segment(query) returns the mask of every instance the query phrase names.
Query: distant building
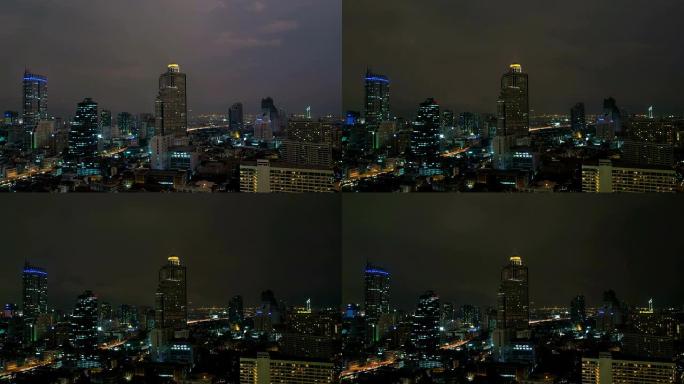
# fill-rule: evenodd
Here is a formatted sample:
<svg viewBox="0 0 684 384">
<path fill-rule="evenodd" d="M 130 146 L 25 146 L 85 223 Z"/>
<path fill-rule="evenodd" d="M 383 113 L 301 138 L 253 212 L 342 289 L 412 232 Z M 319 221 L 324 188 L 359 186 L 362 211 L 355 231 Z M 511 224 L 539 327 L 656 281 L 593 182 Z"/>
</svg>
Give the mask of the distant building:
<svg viewBox="0 0 684 384">
<path fill-rule="evenodd" d="M 183 136 L 187 134 L 188 123 L 186 85 L 187 79 L 186 74 L 180 72 L 180 66 L 176 64 L 169 64 L 166 72 L 160 75 L 159 80 L 159 92 L 155 104 L 155 114 L 156 120 L 155 135 L 162 135 Z"/>
<path fill-rule="evenodd" d="M 662 361 L 642 359 L 637 360 L 626 358 L 615 358 L 609 353 L 601 353 L 597 358 L 587 357 L 583 357 L 581 369 L 582 384 L 597 384 L 630 383 L 652 384 L 675 383 L 676 367 L 675 363 L 668 361 Z"/>
<path fill-rule="evenodd" d="M 32 73 L 27 70 L 24 74 L 23 79 L 23 125 L 30 127 L 35 126 L 40 120 L 44 120 L 48 118 L 47 110 L 48 94 L 48 89 L 47 87 L 48 81 L 47 77 Z"/>
<path fill-rule="evenodd" d="M 676 192 L 678 185 L 678 178 L 674 169 L 661 167 L 638 165 L 633 166 L 625 165 L 613 164 L 611 160 L 599 160 L 597 165 L 587 164 L 582 164 L 582 191 L 587 192 L 600 193 L 623 192 L 645 193 L 648 192 L 660 192 L 671 193 Z"/>
<path fill-rule="evenodd" d="M 302 360 L 291 360 L 271 358 L 268 352 L 258 353 L 256 358 L 240 357 L 240 384 L 260 384 L 283 383 L 314 384 L 335 383 L 337 380 L 333 363 Z"/>
<path fill-rule="evenodd" d="M 516 255 L 509 257 L 509 263 L 502 268 L 499 289 L 497 297 L 497 311 L 496 328 L 492 335 L 493 342 L 498 360 L 505 361 L 509 359 L 513 350 L 515 340 L 518 344 L 529 335 L 529 283 L 528 268 L 524 265 L 521 256 Z"/>
<path fill-rule="evenodd" d="M 441 305 L 439 296 L 434 291 L 428 291 L 419 297 L 417 307 L 412 319 L 412 328 L 410 337 L 411 343 L 416 352 L 415 359 L 422 362 L 429 364 L 435 360 L 436 353 L 439 346 L 440 338 Z"/>
<path fill-rule="evenodd" d="M 293 193 L 316 192 L 334 192 L 334 171 L 330 169 L 290 165 L 282 163 L 272 163 L 268 160 L 258 160 L 254 163 L 244 163 L 240 164 L 240 192 L 259 192 L 263 193 L 278 192 Z"/>
<path fill-rule="evenodd" d="M 578 295 L 573 298 L 570 305 L 570 317 L 573 325 L 579 327 L 584 328 L 584 324 L 586 320 L 586 310 L 585 297 L 582 295 Z"/>
<path fill-rule="evenodd" d="M 497 136 L 527 136 L 529 133 L 530 122 L 529 117 L 529 82 L 528 75 L 522 71 L 522 66 L 519 64 L 510 64 L 508 72 L 501 76 L 501 91 L 498 106 L 498 119 Z"/>
<path fill-rule="evenodd" d="M 389 120 L 390 116 L 390 107 L 389 103 L 390 95 L 390 81 L 386 76 L 374 73 L 368 70 L 365 77 L 365 91 L 364 114 L 365 120 L 367 125 L 371 126 L 371 130 L 383 121 Z"/>
<path fill-rule="evenodd" d="M 229 122 L 229 128 L 232 130 L 241 130 L 244 126 L 244 117 L 243 104 L 239 102 L 232 104 L 229 110 L 228 118 Z"/>
<path fill-rule="evenodd" d="M 386 314 L 390 312 L 390 273 L 379 267 L 368 263 L 364 272 L 364 307 L 365 315 L 369 322 L 375 322 L 379 319 L 381 315 Z"/>
<path fill-rule="evenodd" d="M 23 316 L 28 319 L 36 319 L 38 315 L 47 313 L 47 292 L 48 288 L 47 279 L 47 273 L 44 269 L 32 265 L 27 262 L 24 267 L 23 272 L 23 303 L 22 308 Z"/>
<path fill-rule="evenodd" d="M 99 366 L 96 357 L 96 353 L 98 345 L 97 331 L 99 307 L 97 297 L 90 291 L 86 291 L 78 297 L 74 311 L 71 317 L 71 328 L 70 341 L 76 350 L 76 356 L 74 356 L 77 366 L 81 368 L 90 368 Z"/>
<path fill-rule="evenodd" d="M 527 74 L 523 72 L 521 64 L 510 64 L 508 72 L 502 76 L 500 94 L 497 104 L 497 121 L 496 134 L 492 141 L 493 159 L 493 168 L 501 170 L 510 169 L 512 153 L 511 149 L 521 144 L 526 144 L 523 139 L 529 136 L 530 121 L 529 94 L 529 79 Z"/>
<path fill-rule="evenodd" d="M 98 118 L 98 104 L 90 98 L 86 98 L 82 102 L 78 104 L 76 114 L 72 123 L 68 138 L 69 142 L 67 164 L 73 169 L 77 170 L 79 175 L 86 175 L 99 174 L 99 162 L 97 158 L 98 144 L 98 131 L 99 127 Z"/>
<path fill-rule="evenodd" d="M 674 149 L 672 144 L 668 143 L 662 143 L 643 141 L 638 141 L 630 139 L 626 139 L 623 144 L 621 160 L 627 164 L 653 166 L 672 167 L 674 164 Z"/>
<path fill-rule="evenodd" d="M 179 256 L 169 256 L 166 264 L 160 268 L 158 276 L 158 286 L 155 301 L 155 315 L 154 328 L 151 335 L 153 359 L 157 361 L 166 361 L 169 357 L 171 342 L 178 334 L 182 334 L 186 331 L 188 318 L 187 299 L 186 267 L 182 265 Z"/>
<path fill-rule="evenodd" d="M 413 128 L 411 138 L 411 154 L 418 167 L 428 174 L 435 174 L 440 172 L 439 167 L 440 124 L 440 107 L 434 99 L 430 98 L 420 104 L 417 113 L 416 118 L 412 125 Z"/>
<path fill-rule="evenodd" d="M 586 122 L 585 108 L 584 103 L 579 103 L 575 104 L 571 109 L 571 128 L 573 132 L 581 132 L 585 130 L 587 125 Z"/>
</svg>

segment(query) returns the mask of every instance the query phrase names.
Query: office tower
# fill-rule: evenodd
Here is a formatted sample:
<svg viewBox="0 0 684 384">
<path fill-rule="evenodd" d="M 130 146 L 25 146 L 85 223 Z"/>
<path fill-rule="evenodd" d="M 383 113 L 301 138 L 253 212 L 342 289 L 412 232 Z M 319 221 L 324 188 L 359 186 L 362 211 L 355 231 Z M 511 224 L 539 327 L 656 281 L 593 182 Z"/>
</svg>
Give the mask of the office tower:
<svg viewBox="0 0 684 384">
<path fill-rule="evenodd" d="M 304 118 L 295 118 L 289 120 L 287 124 L 287 136 L 282 143 L 282 158 L 286 163 L 296 165 L 302 165 L 319 168 L 331 168 L 333 165 L 333 142 L 335 135 L 335 126 L 333 122 L 324 120 L 316 121 Z"/>
<path fill-rule="evenodd" d="M 460 134 L 464 136 L 478 135 L 482 135 L 483 133 L 480 128 L 480 117 L 478 114 L 470 112 L 464 112 L 459 114 L 457 124 L 458 129 Z"/>
<path fill-rule="evenodd" d="M 98 104 L 90 98 L 87 98 L 78 105 L 75 117 L 70 129 L 69 135 L 68 163 L 71 167 L 78 168 L 80 174 L 91 174 L 99 172 L 97 168 L 97 142 L 98 120 Z"/>
<path fill-rule="evenodd" d="M 188 126 L 186 84 L 186 74 L 182 73 L 178 64 L 169 64 L 167 68 L 167 72 L 160 75 L 159 80 L 159 92 L 155 104 L 155 116 L 156 122 L 155 135 L 169 135 L 177 137 L 186 135 Z"/>
<path fill-rule="evenodd" d="M 586 123 L 585 108 L 584 103 L 579 102 L 574 105 L 571 109 L 571 127 L 573 132 L 583 132 L 586 128 Z"/>
<path fill-rule="evenodd" d="M 110 110 L 106 110 L 102 109 L 100 113 L 99 128 L 99 132 L 100 138 L 107 141 L 112 139 L 112 113 Z"/>
<path fill-rule="evenodd" d="M 23 79 L 23 124 L 26 126 L 35 126 L 40 120 L 48 118 L 47 109 L 47 100 L 48 96 L 47 85 L 48 82 L 47 77 L 32 73 L 26 70 Z"/>
<path fill-rule="evenodd" d="M 437 172 L 439 152 L 440 132 L 440 107 L 433 98 L 429 98 L 419 105 L 416 117 L 412 125 L 411 144 L 411 153 L 414 160 L 419 167 L 427 169 L 433 172 Z"/>
<path fill-rule="evenodd" d="M 241 327 L 242 323 L 244 320 L 244 308 L 243 299 L 241 295 L 237 295 L 232 297 L 229 303 L 228 310 L 228 315 L 231 325 Z"/>
<path fill-rule="evenodd" d="M 524 265 L 521 257 L 516 255 L 510 257 L 508 264 L 502 268 L 500 285 L 498 295 L 498 305 L 497 328 L 516 330 L 525 330 L 529 328 L 529 304 L 528 281 L 528 268 Z"/>
<path fill-rule="evenodd" d="M 283 163 L 273 162 L 267 159 L 260 159 L 255 162 L 242 162 L 240 165 L 240 191 L 254 193 L 268 193 L 272 192 L 289 193 L 320 192 L 334 192 L 335 174 L 332 169 L 311 167 L 300 165 L 291 165 Z"/>
<path fill-rule="evenodd" d="M 429 359 L 433 356 L 439 345 L 440 333 L 441 306 L 439 297 L 432 291 L 428 291 L 419 297 L 417 307 L 412 319 L 411 342 L 418 354 L 418 359 Z"/>
<path fill-rule="evenodd" d="M 187 324 L 187 298 L 186 275 L 186 267 L 182 265 L 179 256 L 170 256 L 167 260 L 167 264 L 161 267 L 158 274 L 158 288 L 156 293 L 155 308 L 155 328 L 165 328 L 175 330 L 181 330 L 186 328 Z"/>
<path fill-rule="evenodd" d="M 376 126 L 383 121 L 389 120 L 390 116 L 390 108 L 389 104 L 390 92 L 390 81 L 386 76 L 373 73 L 368 69 L 365 78 L 365 103 L 364 115 L 367 126 Z"/>
<path fill-rule="evenodd" d="M 120 137 L 126 138 L 130 137 L 134 135 L 134 124 L 133 117 L 130 113 L 126 112 L 122 112 L 117 115 L 117 124 L 118 132 Z"/>
<path fill-rule="evenodd" d="M 280 131 L 281 123 L 281 119 L 285 116 L 281 116 L 279 111 L 277 107 L 275 106 L 274 101 L 271 97 L 268 97 L 261 100 L 261 107 L 263 119 L 264 123 L 268 123 L 272 134 L 278 133 Z"/>
<path fill-rule="evenodd" d="M 527 136 L 529 132 L 529 84 L 528 75 L 522 71 L 522 66 L 519 64 L 510 64 L 508 72 L 503 75 L 501 79 L 501 90 L 497 108 L 498 118 L 497 136 L 509 136 L 518 137 Z"/>
<path fill-rule="evenodd" d="M 377 322 L 383 314 L 388 314 L 390 310 L 389 296 L 390 292 L 390 273 L 382 268 L 373 265 L 369 263 L 366 267 L 364 273 L 364 291 L 365 295 L 364 306 L 365 315 L 369 322 Z"/>
<path fill-rule="evenodd" d="M 97 337 L 98 315 L 99 311 L 98 300 L 92 291 L 86 291 L 78 297 L 71 319 L 72 328 L 71 335 L 71 343 L 81 354 L 85 351 L 94 351 L 97 347 Z"/>
<path fill-rule="evenodd" d="M 669 361 L 664 361 L 645 359 L 633 359 L 624 357 L 614 356 L 609 352 L 601 352 L 598 357 L 582 357 L 581 374 L 582 380 L 582 384 L 601 384 L 624 383 L 657 384 L 670 383 L 674 384 L 676 375 L 676 363 Z"/>
<path fill-rule="evenodd" d="M 234 130 L 241 130 L 244 126 L 244 118 L 243 105 L 240 101 L 236 103 L 232 104 L 229 110 L 229 129 Z"/>
<path fill-rule="evenodd" d="M 570 315 L 571 321 L 573 325 L 580 328 L 584 328 L 584 324 L 586 320 L 586 312 L 585 299 L 583 295 L 578 295 L 572 299 L 570 306 Z"/>
<path fill-rule="evenodd" d="M 43 269 L 32 265 L 26 262 L 23 271 L 23 302 L 22 309 L 24 317 L 30 320 L 35 320 L 41 314 L 47 313 L 47 272 Z"/>
<path fill-rule="evenodd" d="M 329 362 L 321 362 L 310 360 L 290 360 L 271 358 L 268 352 L 259 352 L 255 358 L 240 357 L 240 384 L 247 384 L 293 383 L 306 384 L 318 384 L 333 383 L 337 382 L 334 364 Z"/>
<path fill-rule="evenodd" d="M 610 159 L 603 159 L 593 164 L 582 164 L 582 191 L 593 193 L 610 193 L 614 192 L 637 193 L 672 193 L 676 192 L 678 184 L 677 172 L 672 167 L 652 166 L 640 165 L 614 164 Z"/>
</svg>

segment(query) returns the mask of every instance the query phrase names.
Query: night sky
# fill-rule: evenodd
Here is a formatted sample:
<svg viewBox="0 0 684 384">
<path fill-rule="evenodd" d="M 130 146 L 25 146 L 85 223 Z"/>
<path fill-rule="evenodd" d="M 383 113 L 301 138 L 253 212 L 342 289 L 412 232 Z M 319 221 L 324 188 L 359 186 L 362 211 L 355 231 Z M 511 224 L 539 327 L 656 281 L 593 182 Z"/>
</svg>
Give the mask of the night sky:
<svg viewBox="0 0 684 384">
<path fill-rule="evenodd" d="M 567 305 L 575 294 L 585 294 L 588 305 L 599 305 L 605 290 L 614 289 L 620 299 L 634 305 L 645 305 L 652 296 L 656 306 L 671 305 L 681 307 L 684 303 L 684 288 L 680 274 L 684 267 L 681 218 L 684 213 L 684 201 L 678 197 L 614 195 L 610 196 L 470 195 L 355 195 L 345 197 L 343 205 L 343 302 L 363 302 L 363 267 L 366 259 L 386 267 L 392 274 L 391 300 L 393 305 L 409 310 L 414 310 L 418 295 L 429 289 L 435 290 L 443 299 L 458 304 L 495 305 L 501 270 L 513 253 L 518 253 L 529 267 L 530 281 L 530 299 L 538 305 Z"/>
<path fill-rule="evenodd" d="M 105 1 L 80 0 L 56 1 L 30 0 L 3 0 L 0 16 L 0 43 L 4 52 L 0 64 L 0 110 L 21 110 L 21 80 L 25 66 L 49 77 L 49 113 L 59 116 L 73 115 L 78 101 L 91 96 L 103 106 L 116 112 L 153 112 L 159 76 L 170 62 L 177 62 L 188 75 L 188 107 L 196 113 L 225 112 L 233 102 L 244 101 L 247 114 L 257 112 L 262 97 L 273 96 L 277 105 L 290 113 L 303 111 L 310 104 L 314 114 L 338 113 L 340 108 L 341 48 L 341 0 L 127 0 Z"/>
<path fill-rule="evenodd" d="M 340 202 L 333 196 L 271 196 L 267 198 L 246 196 L 220 197 L 191 195 L 118 197 L 86 195 L 60 196 L 4 196 L 4 211 L 0 230 L 3 234 L 2 267 L 0 271 L 0 302 L 21 303 L 21 272 L 25 258 L 48 269 L 49 305 L 69 310 L 80 292 L 90 288 L 103 300 L 116 304 L 153 305 L 158 271 L 170 254 L 177 254 L 188 268 L 188 297 L 193 305 L 226 305 L 233 295 L 242 294 L 246 305 L 258 304 L 262 290 L 271 288 L 278 299 L 286 300 L 290 304 L 302 304 L 310 296 L 314 305 L 338 305 L 340 296 Z"/>
<path fill-rule="evenodd" d="M 422 100 L 434 96 L 441 105 L 458 111 L 495 112 L 501 76 L 512 62 L 521 62 L 524 70 L 530 74 L 531 108 L 539 113 L 557 112 L 566 114 L 574 103 L 583 100 L 589 113 L 600 111 L 604 97 L 615 96 L 619 106 L 633 113 L 645 113 L 649 105 L 655 105 L 656 113 L 684 113 L 679 85 L 684 84 L 684 52 L 681 48 L 681 17 L 684 13 L 684 3 L 680 0 L 585 0 L 563 1 L 533 0 L 510 1 L 452 0 L 346 0 L 343 4 L 343 100 L 345 109 L 360 110 L 363 105 L 363 75 L 367 67 L 389 76 L 392 81 L 391 107 L 394 113 L 411 118 Z"/>
</svg>

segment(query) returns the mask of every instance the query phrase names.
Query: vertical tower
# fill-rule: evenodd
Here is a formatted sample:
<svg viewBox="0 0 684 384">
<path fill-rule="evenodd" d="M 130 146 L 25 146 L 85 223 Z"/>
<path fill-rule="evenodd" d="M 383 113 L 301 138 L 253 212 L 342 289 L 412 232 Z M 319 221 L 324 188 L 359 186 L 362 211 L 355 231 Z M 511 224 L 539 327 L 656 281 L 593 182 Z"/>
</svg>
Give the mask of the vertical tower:
<svg viewBox="0 0 684 384">
<path fill-rule="evenodd" d="M 417 308 L 413 318 L 411 338 L 412 343 L 419 354 L 419 359 L 429 359 L 436 351 L 439 345 L 440 335 L 441 306 L 439 297 L 434 291 L 428 291 L 419 297 Z"/>
<path fill-rule="evenodd" d="M 581 132 L 586 129 L 585 104 L 580 102 L 574 105 L 571 110 L 571 127 L 574 132 Z"/>
<path fill-rule="evenodd" d="M 32 265 L 27 262 L 24 267 L 23 272 L 23 303 L 22 308 L 24 317 L 29 320 L 35 320 L 41 314 L 47 313 L 47 272 L 43 269 Z"/>
<path fill-rule="evenodd" d="M 78 297 L 72 316 L 71 326 L 72 330 L 71 339 L 72 345 L 80 351 L 81 355 L 85 355 L 87 351 L 93 352 L 97 347 L 97 330 L 99 310 L 98 300 L 92 291 L 86 291 Z"/>
<path fill-rule="evenodd" d="M 585 297 L 582 295 L 578 295 L 572 299 L 570 307 L 570 315 L 572 323 L 575 326 L 583 328 L 586 320 L 586 314 Z"/>
<path fill-rule="evenodd" d="M 521 257 L 516 255 L 510 257 L 509 264 L 503 267 L 501 273 L 501 280 L 498 295 L 498 305 L 497 328 L 501 328 L 515 330 L 525 330 L 529 328 L 529 305 L 528 282 L 528 268 L 524 265 Z"/>
<path fill-rule="evenodd" d="M 229 128 L 232 130 L 238 130 L 243 128 L 244 126 L 243 104 L 239 102 L 232 104 L 229 110 Z"/>
<path fill-rule="evenodd" d="M 178 64 L 169 64 L 166 72 L 160 75 L 159 80 L 159 92 L 155 104 L 155 118 L 156 124 L 155 131 L 156 135 L 171 135 L 177 137 L 187 135 L 187 107 L 186 84 L 186 74 L 180 72 L 180 68 Z"/>
<path fill-rule="evenodd" d="M 48 95 L 47 90 L 47 77 L 32 73 L 26 70 L 23 79 L 23 121 L 25 126 L 33 126 L 37 125 L 38 121 L 42 119 L 47 119 L 47 99 Z"/>
<path fill-rule="evenodd" d="M 186 277 L 186 267 L 181 265 L 179 256 L 170 256 L 167 260 L 167 264 L 161 267 L 158 276 L 158 287 L 156 295 L 155 310 L 155 328 L 162 328 L 176 330 L 186 329 L 187 323 L 187 300 Z"/>
<path fill-rule="evenodd" d="M 69 133 L 69 137 L 68 162 L 70 166 L 82 169 L 88 169 L 95 170 L 96 166 L 97 144 L 97 133 L 99 128 L 98 117 L 98 104 L 90 98 L 86 98 L 82 102 L 78 104 L 76 114 Z"/>
<path fill-rule="evenodd" d="M 411 152 L 414 157 L 416 162 L 423 168 L 436 168 L 438 164 L 440 132 L 441 119 L 439 106 L 433 98 L 429 98 L 419 105 L 411 136 Z"/>
<path fill-rule="evenodd" d="M 365 77 L 365 118 L 367 124 L 373 126 L 377 125 L 382 121 L 389 120 L 390 116 L 389 98 L 390 96 L 390 81 L 386 76 L 373 73 L 369 70 L 368 70 Z"/>
<path fill-rule="evenodd" d="M 390 284 L 390 273 L 379 267 L 367 264 L 365 271 L 365 314 L 368 321 L 374 323 L 378 321 L 382 315 L 390 312 L 389 296 Z"/>
<path fill-rule="evenodd" d="M 527 136 L 529 132 L 529 86 L 528 75 L 522 71 L 522 65 L 513 63 L 509 67 L 509 71 L 502 76 L 501 81 L 501 90 L 497 108 L 498 120 L 497 135 L 518 137 Z"/>
</svg>

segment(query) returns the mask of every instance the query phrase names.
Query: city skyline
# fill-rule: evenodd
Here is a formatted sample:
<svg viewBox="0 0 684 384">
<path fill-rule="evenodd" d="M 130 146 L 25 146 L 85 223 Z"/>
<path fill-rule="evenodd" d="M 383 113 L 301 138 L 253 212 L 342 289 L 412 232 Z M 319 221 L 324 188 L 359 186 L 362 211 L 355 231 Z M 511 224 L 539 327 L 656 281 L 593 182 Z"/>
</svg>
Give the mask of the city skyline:
<svg viewBox="0 0 684 384">
<path fill-rule="evenodd" d="M 0 62 L 0 82 L 9 85 L 0 90 L 0 104 L 4 110 L 21 110 L 21 76 L 25 69 L 48 77 L 50 83 L 49 114 L 69 117 L 76 102 L 90 96 L 112 111 L 153 112 L 158 70 L 173 62 L 183 65 L 189 77 L 188 104 L 193 113 L 226 112 L 231 104 L 238 101 L 245 103 L 247 111 L 257 111 L 260 98 L 271 96 L 287 111 L 303 111 L 308 105 L 321 113 L 338 113 L 340 104 L 340 8 L 338 0 L 315 1 L 297 0 L 285 4 L 272 0 L 252 1 L 203 0 L 191 4 L 183 1 L 161 2 L 157 1 L 97 4 L 80 2 L 40 4 L 38 13 L 35 1 L 12 1 L 4 6 L 0 38 L 16 60 Z M 300 92 L 289 92 L 296 85 Z M 71 23 L 60 22 L 68 17 Z"/>
<path fill-rule="evenodd" d="M 201 202 L 193 199 L 124 199 L 113 201 L 85 196 L 58 202 L 51 199 L 28 199 L 22 201 L 31 206 L 15 210 L 11 219 L 16 225 L 4 226 L 3 230 L 14 240 L 6 247 L 3 259 L 5 267 L 0 272 L 0 279 L 4 281 L 3 302 L 21 304 L 21 272 L 26 260 L 48 272 L 48 307 L 66 309 L 71 308 L 77 295 L 90 289 L 103 300 L 114 303 L 153 306 L 157 284 L 157 272 L 170 255 L 179 255 L 188 269 L 188 300 L 193 307 L 212 305 L 227 305 L 232 295 L 243 295 L 246 305 L 259 303 L 259 293 L 268 289 L 273 290 L 278 298 L 292 304 L 301 304 L 309 297 L 316 306 L 337 306 L 340 298 L 339 267 L 338 221 L 334 219 L 338 202 L 322 197 L 270 199 L 266 202 L 255 199 L 251 205 L 245 200 L 208 199 Z M 316 209 L 325 219 L 315 222 L 295 213 L 305 205 Z M 31 241 L 32 235 L 20 229 L 39 226 L 46 228 L 40 242 Z M 94 213 L 78 209 L 84 205 L 102 205 Z M 78 226 L 78 239 L 63 241 L 73 235 L 74 226 Z M 241 218 L 234 225 L 230 225 L 229 213 Z M 107 244 L 105 238 L 120 239 L 121 244 Z M 299 272 L 303 267 L 313 273 L 305 278 Z M 260 215 L 251 215 L 257 207 L 265 209 Z M 277 212 L 267 222 L 268 212 Z M 305 238 L 302 233 L 317 234 Z M 269 242 L 259 240 L 264 235 Z M 306 238 L 306 246 L 299 246 Z"/>
<path fill-rule="evenodd" d="M 602 99 L 611 96 L 632 113 L 646 113 L 648 106 L 655 105 L 659 113 L 683 113 L 676 89 L 670 85 L 684 80 L 679 69 L 684 63 L 684 56 L 677 47 L 676 16 L 683 12 L 681 1 L 661 0 L 651 4 L 645 13 L 643 3 L 636 1 L 577 2 L 556 4 L 537 1 L 517 3 L 468 1 L 456 3 L 440 0 L 431 2 L 427 5 L 404 0 L 367 2 L 360 6 L 360 0 L 351 0 L 343 3 L 343 103 L 346 110 L 361 110 L 363 106 L 363 75 L 367 69 L 386 75 L 392 83 L 391 109 L 394 115 L 411 118 L 419 102 L 432 96 L 445 108 L 483 113 L 496 111 L 497 84 L 503 70 L 511 63 L 521 63 L 530 75 L 530 107 L 536 113 L 567 113 L 576 102 L 585 102 L 588 113 L 599 113 Z"/>
<path fill-rule="evenodd" d="M 649 239 L 675 236 L 676 215 L 661 216 L 658 211 L 682 211 L 676 199 L 614 197 L 610 200 L 544 196 L 497 198 L 490 195 L 448 197 L 443 195 L 402 199 L 384 195 L 376 197 L 346 197 L 343 215 L 343 303 L 363 303 L 363 269 L 367 262 L 385 269 L 391 274 L 390 300 L 394 308 L 412 310 L 417 296 L 426 290 L 434 290 L 443 300 L 464 304 L 495 306 L 499 272 L 511 256 L 520 254 L 530 271 L 530 302 L 539 307 L 560 305 L 567 306 L 575 295 L 582 294 L 587 297 L 587 305 L 599 305 L 603 291 L 614 290 L 622 300 L 634 305 L 645 305 L 651 297 L 660 306 L 681 307 L 682 288 L 678 286 L 677 266 L 684 251 L 680 245 L 669 242 L 654 242 Z M 653 263 L 650 255 L 657 255 L 658 263 Z M 634 209 L 629 212 L 622 210 L 625 205 Z"/>
</svg>

